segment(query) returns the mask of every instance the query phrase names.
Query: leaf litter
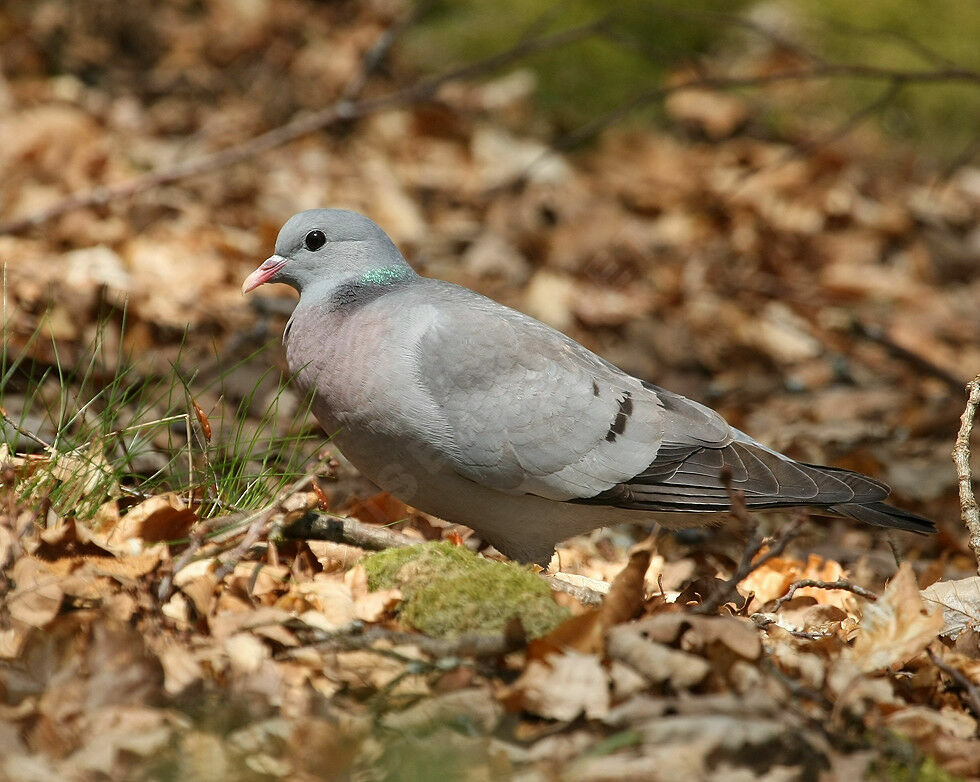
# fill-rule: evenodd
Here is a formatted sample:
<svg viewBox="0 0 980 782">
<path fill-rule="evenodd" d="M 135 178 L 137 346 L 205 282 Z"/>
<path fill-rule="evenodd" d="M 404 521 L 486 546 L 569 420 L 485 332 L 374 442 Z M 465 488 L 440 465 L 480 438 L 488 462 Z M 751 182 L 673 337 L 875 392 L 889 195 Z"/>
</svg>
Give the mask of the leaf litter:
<svg viewBox="0 0 980 782">
<path fill-rule="evenodd" d="M 869 134 L 780 164 L 791 144 L 739 134 L 754 119 L 745 102 L 710 90 L 677 94 L 666 107 L 677 131 L 611 130 L 578 156 L 561 154 L 497 117 L 523 113 L 534 79 L 517 70 L 487 84 L 447 84 L 437 101 L 358 120 L 354 134 L 324 132 L 213 177 L 58 218 L 42 232 L 0 237 L 4 276 L 3 442 L 0 447 L 0 777 L 13 780 L 196 777 L 226 779 L 404 778 L 417 762 L 474 779 L 812 779 L 980 777 L 976 687 L 980 688 L 980 612 L 975 566 L 963 541 L 948 450 L 964 384 L 980 365 L 976 223 L 980 210 L 977 169 L 966 164 L 943 178 L 921 162 L 875 155 L 879 139 Z M 277 491 L 260 483 L 278 457 L 252 436 L 271 408 L 303 414 L 302 403 L 279 385 L 278 337 L 291 303 L 276 292 L 243 302 L 236 287 L 299 201 L 351 206 L 379 219 L 420 270 L 477 288 L 565 330 L 628 370 L 718 406 L 733 423 L 798 457 L 885 475 L 901 500 L 941 522 L 937 541 L 897 540 L 906 560 L 897 569 L 890 548 L 868 530 L 820 520 L 786 550 L 754 567 L 713 613 L 695 612 L 737 569 L 746 541 L 729 528 L 662 536 L 631 549 L 636 530 L 607 530 L 564 543 L 555 562 L 581 591 L 608 593 L 598 609 L 537 581 L 528 600 L 545 601 L 550 621 L 537 632 L 508 615 L 422 634 L 407 605 L 432 577 L 421 569 L 372 585 L 370 556 L 348 540 L 295 540 L 282 532 L 311 509 L 346 513 L 365 526 L 516 572 L 516 567 L 463 554 L 480 543 L 471 534 L 376 494 L 334 453 L 307 453 L 329 478 L 269 506 Z M 158 93 L 112 81 L 111 67 L 87 81 L 38 71 L 48 33 L 27 40 L 5 82 L 0 217 L 19 217 L 75 190 L 97 187 L 262 129 L 306 105 L 311 80 L 337 94 L 398 4 L 361 3 L 355 16 L 294 1 L 277 16 L 262 2 L 245 23 L 222 2 L 204 7 L 210 28 L 172 3 L 141 5 L 140 30 L 171 47 L 168 61 L 144 53 Z M 177 407 L 109 396 L 121 417 L 96 437 L 82 425 L 103 405 L 91 404 L 65 427 L 60 368 L 83 364 L 97 338 L 105 343 L 95 374 L 112 376 L 111 350 L 143 355 L 145 377 L 190 368 Z M 274 44 L 292 52 L 274 77 L 281 89 L 239 90 L 254 77 L 245 53 Z M 78 18 L 65 57 L 87 62 L 86 47 L 101 47 L 94 19 Z M 207 111 L 193 90 L 171 89 L 177 61 L 201 63 Z M 223 546 L 257 510 L 263 524 L 236 556 Z M 133 482 L 169 467 L 184 471 L 189 482 Z M 56 1 L 33 25 L 58 27 L 68 6 Z M 284 444 L 318 449 L 277 418 Z M 237 482 L 220 482 L 225 456 Z M 311 44 L 293 52 L 287 34 Z"/>
</svg>

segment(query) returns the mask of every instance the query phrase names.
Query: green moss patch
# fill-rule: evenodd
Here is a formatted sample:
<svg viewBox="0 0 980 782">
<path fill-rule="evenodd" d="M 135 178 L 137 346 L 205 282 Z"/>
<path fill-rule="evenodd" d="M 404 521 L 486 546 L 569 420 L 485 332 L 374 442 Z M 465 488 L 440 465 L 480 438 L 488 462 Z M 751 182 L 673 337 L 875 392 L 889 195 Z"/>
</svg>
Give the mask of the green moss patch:
<svg viewBox="0 0 980 782">
<path fill-rule="evenodd" d="M 514 564 L 483 559 L 464 548 L 445 543 L 430 543 L 403 548 L 386 550 L 363 559 L 370 589 L 399 587 L 404 597 L 399 609 L 400 617 L 418 630 L 436 637 L 454 636 L 469 633 L 489 633 L 502 630 L 512 617 L 519 616 L 529 637 L 544 635 L 569 616 L 568 610 L 555 603 L 550 589 L 543 580 L 527 568 Z"/>
</svg>

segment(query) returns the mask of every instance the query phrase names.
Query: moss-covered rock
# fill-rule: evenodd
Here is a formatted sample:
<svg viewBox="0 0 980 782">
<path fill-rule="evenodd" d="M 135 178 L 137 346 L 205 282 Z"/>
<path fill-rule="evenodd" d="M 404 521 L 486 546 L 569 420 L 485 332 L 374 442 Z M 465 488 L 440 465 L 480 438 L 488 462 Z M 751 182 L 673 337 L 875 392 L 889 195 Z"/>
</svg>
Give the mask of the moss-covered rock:
<svg viewBox="0 0 980 782">
<path fill-rule="evenodd" d="M 430 543 L 403 548 L 386 550 L 363 559 L 370 589 L 399 587 L 405 595 L 399 609 L 400 617 L 419 630 L 433 636 L 454 636 L 466 633 L 501 631 L 512 617 L 519 616 L 528 636 L 535 637 L 546 633 L 569 616 L 568 610 L 555 603 L 548 585 L 528 568 L 513 564 L 487 560 L 463 548 L 446 543 Z"/>
</svg>

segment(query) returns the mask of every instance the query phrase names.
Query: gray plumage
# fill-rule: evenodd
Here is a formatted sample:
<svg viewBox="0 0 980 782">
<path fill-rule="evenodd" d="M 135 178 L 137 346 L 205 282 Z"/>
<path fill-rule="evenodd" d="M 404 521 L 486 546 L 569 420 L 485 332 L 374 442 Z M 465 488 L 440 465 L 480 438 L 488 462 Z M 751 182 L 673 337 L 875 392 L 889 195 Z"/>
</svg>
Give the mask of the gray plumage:
<svg viewBox="0 0 980 782">
<path fill-rule="evenodd" d="M 626 374 L 566 336 L 532 318 L 461 287 L 415 274 L 382 229 L 353 211 L 319 209 L 298 213 L 284 225 L 276 242 L 276 253 L 245 280 L 244 292 L 266 282 L 285 282 L 301 293 L 284 335 L 288 362 L 301 389 L 314 391 L 313 412 L 348 460 L 382 488 L 419 509 L 471 527 L 509 557 L 546 563 L 558 541 L 605 524 L 654 520 L 672 528 L 707 524 L 730 507 L 725 475 L 753 509 L 810 506 L 872 524 L 920 532 L 935 531 L 931 521 L 883 503 L 890 489 L 876 480 L 846 470 L 798 463 L 750 438 L 707 407 Z"/>
</svg>

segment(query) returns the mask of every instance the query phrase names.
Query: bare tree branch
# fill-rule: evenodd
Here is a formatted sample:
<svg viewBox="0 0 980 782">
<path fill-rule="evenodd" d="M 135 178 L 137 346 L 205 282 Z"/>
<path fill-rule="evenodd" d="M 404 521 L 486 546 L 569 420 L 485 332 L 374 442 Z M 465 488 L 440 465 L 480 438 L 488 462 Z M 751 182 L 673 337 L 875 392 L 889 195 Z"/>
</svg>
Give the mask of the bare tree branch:
<svg viewBox="0 0 980 782">
<path fill-rule="evenodd" d="M 0 224 L 0 235 L 20 233 L 48 222 L 70 212 L 85 208 L 103 206 L 113 201 L 130 198 L 156 188 L 188 178 L 222 169 L 338 123 L 354 120 L 374 113 L 420 102 L 433 97 L 444 84 L 486 75 L 537 52 L 562 46 L 592 36 L 605 21 L 601 20 L 552 34 L 519 42 L 511 48 L 476 62 L 461 66 L 382 96 L 354 101 L 343 97 L 326 108 L 301 117 L 247 141 L 177 165 L 145 174 L 117 184 L 101 186 L 85 192 L 77 193 L 31 215 Z"/>
<path fill-rule="evenodd" d="M 342 98 L 329 106 L 241 143 L 172 167 L 156 171 L 113 185 L 101 186 L 89 191 L 72 195 L 36 213 L 0 225 L 0 235 L 19 233 L 79 209 L 106 205 L 113 201 L 136 196 L 149 190 L 227 167 L 338 123 L 354 120 L 374 113 L 417 103 L 431 98 L 447 83 L 481 77 L 536 53 L 582 40 L 606 30 L 608 19 L 604 17 L 596 21 L 555 33 L 519 41 L 514 46 L 481 60 L 460 66 L 379 97 L 356 100 Z M 603 116 L 581 127 L 555 144 L 557 150 L 571 148 L 640 108 L 675 92 L 693 88 L 722 89 L 755 88 L 786 82 L 848 78 L 888 82 L 892 84 L 958 82 L 980 85 L 980 71 L 954 66 L 930 69 L 893 69 L 869 65 L 826 62 L 810 52 L 811 66 L 758 75 L 738 77 L 704 74 L 680 83 L 659 86 L 643 92 Z M 372 68 L 379 59 L 369 55 L 362 68 Z M 377 46 L 383 57 L 387 40 L 384 36 Z M 359 92 L 357 77 L 352 92 Z M 538 161 L 534 161 L 526 171 L 532 170 Z"/>
<path fill-rule="evenodd" d="M 925 356 L 915 352 L 891 339 L 882 327 L 865 323 L 858 319 L 852 319 L 851 330 L 855 335 L 886 348 L 894 357 L 900 359 L 919 371 L 941 380 L 951 388 L 959 391 L 962 387 L 962 378 L 957 377 Z"/>
<path fill-rule="evenodd" d="M 968 397 L 967 403 L 961 418 L 961 425 L 957 435 L 953 452 L 953 458 L 958 478 L 961 515 L 970 535 L 969 545 L 978 563 L 978 573 L 980 573 L 980 511 L 972 487 L 972 475 L 970 461 L 970 441 L 976 410 L 980 402 L 980 374 L 967 385 Z"/>
</svg>

